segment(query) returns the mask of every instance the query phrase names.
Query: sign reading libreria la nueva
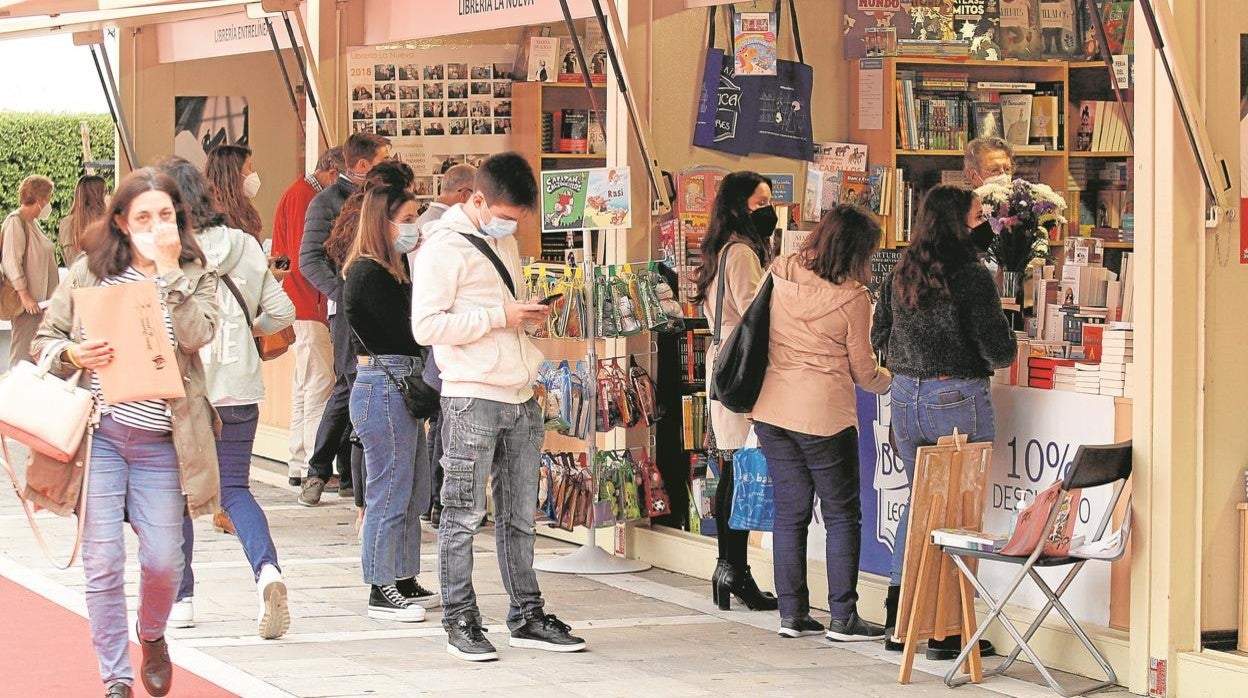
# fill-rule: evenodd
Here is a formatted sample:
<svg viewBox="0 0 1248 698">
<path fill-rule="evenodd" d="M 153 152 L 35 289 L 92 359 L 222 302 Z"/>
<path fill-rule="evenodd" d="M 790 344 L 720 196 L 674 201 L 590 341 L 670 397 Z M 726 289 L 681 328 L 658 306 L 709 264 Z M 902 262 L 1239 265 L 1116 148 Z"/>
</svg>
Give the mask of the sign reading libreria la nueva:
<svg viewBox="0 0 1248 698">
<path fill-rule="evenodd" d="M 511 10 L 533 6 L 537 4 L 537 0 L 458 0 L 459 6 L 459 15 L 465 16 L 483 13 Z"/>
</svg>

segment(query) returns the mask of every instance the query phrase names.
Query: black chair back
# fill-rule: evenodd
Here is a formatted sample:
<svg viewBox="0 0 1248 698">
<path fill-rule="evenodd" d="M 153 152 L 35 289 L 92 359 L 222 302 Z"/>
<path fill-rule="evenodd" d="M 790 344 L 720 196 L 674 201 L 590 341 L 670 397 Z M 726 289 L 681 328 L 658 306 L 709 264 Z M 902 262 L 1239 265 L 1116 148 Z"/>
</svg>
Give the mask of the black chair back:
<svg viewBox="0 0 1248 698">
<path fill-rule="evenodd" d="M 1128 479 L 1132 470 L 1132 441 L 1128 441 L 1118 444 L 1104 445 L 1080 446 L 1062 484 L 1064 490 L 1091 488 Z"/>
</svg>

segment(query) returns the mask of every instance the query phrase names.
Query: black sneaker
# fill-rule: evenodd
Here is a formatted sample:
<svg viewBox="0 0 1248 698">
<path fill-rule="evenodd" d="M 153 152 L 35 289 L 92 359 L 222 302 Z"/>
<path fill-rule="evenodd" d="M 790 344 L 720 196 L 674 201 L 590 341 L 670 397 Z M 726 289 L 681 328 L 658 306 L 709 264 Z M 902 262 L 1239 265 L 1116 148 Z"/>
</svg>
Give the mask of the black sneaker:
<svg viewBox="0 0 1248 698">
<path fill-rule="evenodd" d="M 902 652 L 905 646 L 904 642 L 904 638 L 900 638 L 896 633 L 897 628 L 886 628 L 885 632 L 884 647 L 887 652 Z"/>
<path fill-rule="evenodd" d="M 293 487 L 301 487 L 303 482 L 302 476 L 292 475 L 288 477 L 288 484 Z"/>
<path fill-rule="evenodd" d="M 880 640 L 886 635 L 882 626 L 863 621 L 855 611 L 848 619 L 842 620 L 833 619 L 826 635 L 827 640 L 837 642 L 855 642 Z"/>
<path fill-rule="evenodd" d="M 440 605 L 440 595 L 423 587 L 415 578 L 396 580 L 395 586 L 402 595 L 411 602 L 427 609 L 436 607 Z"/>
<path fill-rule="evenodd" d="M 478 621 L 461 618 L 452 624 L 447 633 L 448 642 L 446 651 L 453 656 L 466 661 L 477 662 L 492 661 L 498 658 L 497 649 L 484 636 L 484 630 Z"/>
<path fill-rule="evenodd" d="M 431 527 L 437 529 L 440 525 L 440 521 L 443 508 L 440 505 L 436 504 L 431 509 L 429 515 L 429 522 Z"/>
<path fill-rule="evenodd" d="M 424 608 L 414 603 L 400 593 L 395 585 L 386 585 L 382 586 L 372 585 L 367 614 L 369 618 L 405 622 L 420 622 L 425 620 L 426 613 Z"/>
<path fill-rule="evenodd" d="M 570 635 L 571 627 L 559 620 L 552 614 L 545 614 L 540 611 L 525 616 L 526 623 L 512 631 L 509 642 L 511 647 L 543 650 L 547 651 L 569 653 L 584 650 L 587 644 L 584 639 Z"/>
<path fill-rule="evenodd" d="M 928 640 L 925 656 L 929 661 L 947 661 L 956 659 L 962 649 L 962 640 L 961 635 L 954 635 L 941 640 Z M 981 657 L 995 656 L 995 648 L 990 641 L 981 639 L 979 645 Z"/>
<path fill-rule="evenodd" d="M 821 634 L 825 631 L 825 627 L 820 623 L 812 618 L 809 614 L 804 614 L 800 616 L 791 618 L 782 618 L 781 627 L 778 633 L 781 637 L 794 638 Z"/>
</svg>

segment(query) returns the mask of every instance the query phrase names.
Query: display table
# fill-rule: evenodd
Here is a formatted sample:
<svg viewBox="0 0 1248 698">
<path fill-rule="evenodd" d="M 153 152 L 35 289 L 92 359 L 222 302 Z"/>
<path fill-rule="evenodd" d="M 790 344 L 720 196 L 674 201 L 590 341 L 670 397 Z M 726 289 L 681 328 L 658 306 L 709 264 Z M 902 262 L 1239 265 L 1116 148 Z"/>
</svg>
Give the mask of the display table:
<svg viewBox="0 0 1248 698">
<path fill-rule="evenodd" d="M 984 531 L 1008 532 L 1014 512 L 1062 476 L 1081 444 L 1111 444 L 1123 439 L 1118 410 L 1129 409 L 1130 403 L 1121 404 L 1113 397 L 994 384 L 992 389 L 996 422 L 996 437 L 984 519 Z M 887 576 L 899 517 L 909 497 L 908 482 L 899 459 L 888 444 L 889 397 L 859 393 L 861 499 L 863 512 L 862 571 Z M 1110 625 L 1110 564 L 1102 562 L 1089 563 L 1063 598 L 1077 619 L 1103 626 Z M 1091 535 L 1108 503 L 1110 487 L 1084 490 L 1075 535 Z M 1016 568 L 984 562 L 980 575 L 990 590 L 1005 587 Z M 1015 604 L 1032 609 L 1042 609 L 1046 600 L 1038 590 L 1024 587 L 1014 597 Z M 823 526 L 811 526 L 810 556 L 823 558 Z M 1060 578 L 1066 570 L 1043 570 L 1042 576 Z"/>
</svg>

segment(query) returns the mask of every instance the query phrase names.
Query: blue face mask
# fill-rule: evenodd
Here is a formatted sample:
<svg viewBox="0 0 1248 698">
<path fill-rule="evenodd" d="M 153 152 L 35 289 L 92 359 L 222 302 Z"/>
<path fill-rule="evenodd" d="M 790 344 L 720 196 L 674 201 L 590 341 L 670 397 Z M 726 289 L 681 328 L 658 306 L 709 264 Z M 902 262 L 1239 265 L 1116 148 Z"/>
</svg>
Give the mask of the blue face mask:
<svg viewBox="0 0 1248 698">
<path fill-rule="evenodd" d="M 398 235 L 394 241 L 394 248 L 401 254 L 407 254 L 415 250 L 419 242 L 421 233 L 417 223 L 392 223 L 398 231 Z"/>
<path fill-rule="evenodd" d="M 517 232 L 518 222 L 514 220 L 505 220 L 495 216 L 487 223 L 482 225 L 481 232 L 495 239 L 502 239 L 513 235 Z"/>
</svg>

